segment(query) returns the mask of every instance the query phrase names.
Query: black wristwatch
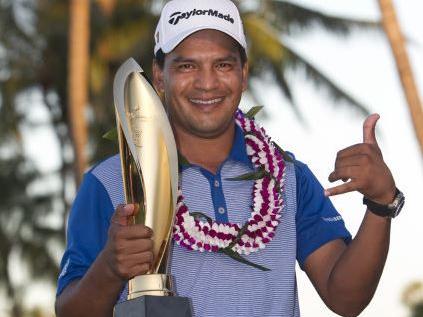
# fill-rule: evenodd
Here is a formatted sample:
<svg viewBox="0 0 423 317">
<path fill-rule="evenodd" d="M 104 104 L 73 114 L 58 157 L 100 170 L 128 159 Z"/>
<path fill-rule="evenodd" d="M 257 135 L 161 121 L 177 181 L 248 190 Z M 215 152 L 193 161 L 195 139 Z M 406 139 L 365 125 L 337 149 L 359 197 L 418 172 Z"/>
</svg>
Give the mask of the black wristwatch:
<svg viewBox="0 0 423 317">
<path fill-rule="evenodd" d="M 367 205 L 368 209 L 373 213 L 377 215 L 382 217 L 395 218 L 400 212 L 404 204 L 405 200 L 404 194 L 397 188 L 396 187 L 396 191 L 395 196 L 393 202 L 387 205 L 383 205 L 370 200 L 364 196 L 363 199 L 363 204 Z"/>
</svg>

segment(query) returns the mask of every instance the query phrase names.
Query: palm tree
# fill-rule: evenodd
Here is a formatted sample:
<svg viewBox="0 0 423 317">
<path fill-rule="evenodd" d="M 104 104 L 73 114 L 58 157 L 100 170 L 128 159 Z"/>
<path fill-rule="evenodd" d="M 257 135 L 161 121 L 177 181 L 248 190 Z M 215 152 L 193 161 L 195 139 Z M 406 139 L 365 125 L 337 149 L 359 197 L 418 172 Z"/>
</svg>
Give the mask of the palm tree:
<svg viewBox="0 0 423 317">
<path fill-rule="evenodd" d="M 51 175 L 40 173 L 26 156 L 22 142 L 21 128 L 42 124 L 30 121 L 29 115 L 34 103 L 29 98 L 24 102 L 18 102 L 19 96 L 23 96 L 29 91 L 40 90 L 51 107 L 51 117 L 53 125 L 63 127 L 57 118 L 62 115 L 62 109 L 58 108 L 56 94 L 64 90 L 58 84 L 53 91 L 49 82 L 59 83 L 58 78 L 51 80 L 55 71 L 57 77 L 64 73 L 61 69 L 62 63 L 58 62 L 57 56 L 62 56 L 58 46 L 51 50 L 46 49 L 44 39 L 48 37 L 54 39 L 55 32 L 60 32 L 60 23 L 56 23 L 56 28 L 43 29 L 42 23 L 46 20 L 40 19 L 41 25 L 39 30 L 43 30 L 42 39 L 30 24 L 22 25 L 15 19 L 15 10 L 19 10 L 17 2 L 8 2 L 2 1 L 0 5 L 0 148 L 0 286 L 5 293 L 11 306 L 11 316 L 23 316 L 22 299 L 26 285 L 14 283 L 12 277 L 16 263 L 10 261 L 14 257 L 30 272 L 30 281 L 41 280 L 52 281 L 58 274 L 58 263 L 55 255 L 60 248 L 57 243 L 62 243 L 63 233 L 60 227 L 50 225 L 46 220 L 53 212 L 58 212 L 57 205 L 62 203 L 62 192 L 44 188 L 46 181 Z M 37 12 L 37 7 L 27 3 L 26 9 L 37 14 L 45 11 Z M 50 21 L 60 15 L 60 11 L 49 11 Z M 64 129 L 57 129 L 58 135 L 68 135 Z M 50 63 L 47 67 L 43 58 Z M 67 18 L 59 17 L 60 22 Z M 57 43 L 53 40 L 49 45 Z"/>
<path fill-rule="evenodd" d="M 87 140 L 86 105 L 87 101 L 88 88 L 87 81 L 88 83 L 89 39 L 89 25 L 90 5 L 89 1 L 71 0 L 70 5 L 69 43 L 68 47 L 69 51 L 69 63 L 68 72 L 69 76 L 68 85 L 68 104 L 70 115 L 70 123 L 75 156 L 75 173 L 77 186 L 80 183 L 87 164 L 86 152 Z"/>
<path fill-rule="evenodd" d="M 407 102 L 414 127 L 415 133 L 420 146 L 421 153 L 423 154 L 423 112 L 422 105 L 416 85 L 405 45 L 405 41 L 401 31 L 399 23 L 397 19 L 395 9 L 391 0 L 378 0 L 378 1 L 382 15 L 383 26 L 389 41 L 395 59 L 398 72 Z"/>
</svg>

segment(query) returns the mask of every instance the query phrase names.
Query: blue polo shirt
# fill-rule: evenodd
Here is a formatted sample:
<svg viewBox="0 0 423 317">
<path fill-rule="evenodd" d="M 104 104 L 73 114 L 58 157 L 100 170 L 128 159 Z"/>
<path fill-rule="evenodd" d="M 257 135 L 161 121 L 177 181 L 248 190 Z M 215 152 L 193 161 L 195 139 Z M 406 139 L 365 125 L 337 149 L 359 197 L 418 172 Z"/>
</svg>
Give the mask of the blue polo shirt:
<svg viewBox="0 0 423 317">
<path fill-rule="evenodd" d="M 249 255 L 246 259 L 267 267 L 271 271 L 264 272 L 237 262 L 220 253 L 203 253 L 187 250 L 175 244 L 172 245 L 172 258 L 170 272 L 174 277 L 177 295 L 191 298 L 195 316 L 299 316 L 299 309 L 295 273 L 295 260 L 303 268 L 304 262 L 311 253 L 326 243 L 335 239 L 342 239 L 347 243 L 351 240 L 351 236 L 345 227 L 341 216 L 335 209 L 329 199 L 324 196 L 322 187 L 306 165 L 298 161 L 286 164 L 285 186 L 283 195 L 284 201 L 281 222 L 277 228 L 275 237 L 264 249 Z M 124 202 L 119 156 L 116 155 L 98 164 L 86 174 L 74 202 L 69 218 L 67 237 L 67 245 L 61 264 L 61 271 L 58 281 L 57 296 L 73 280 L 82 277 L 105 245 L 111 217 L 117 205 Z M 241 129 L 236 125 L 234 141 L 229 155 L 215 174 L 195 165 L 182 166 L 180 174 L 180 183 L 187 205 L 191 211 L 199 211 L 221 223 L 230 222 L 245 223 L 251 213 L 253 181 L 232 181 L 228 179 L 253 171 L 253 167 L 246 153 L 244 137 Z M 126 300 L 127 288 L 120 295 L 119 301 Z"/>
</svg>

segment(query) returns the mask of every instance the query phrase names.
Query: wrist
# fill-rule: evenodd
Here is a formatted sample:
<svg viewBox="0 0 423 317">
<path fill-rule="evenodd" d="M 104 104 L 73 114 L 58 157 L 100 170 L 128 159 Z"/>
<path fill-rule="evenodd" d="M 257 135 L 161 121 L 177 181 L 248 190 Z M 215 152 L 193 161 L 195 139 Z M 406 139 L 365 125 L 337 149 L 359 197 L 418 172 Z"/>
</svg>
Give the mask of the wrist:
<svg viewBox="0 0 423 317">
<path fill-rule="evenodd" d="M 387 205 L 391 204 L 394 200 L 396 196 L 397 190 L 397 189 L 395 186 L 392 188 L 383 195 L 379 197 L 373 198 L 368 197 L 368 199 L 369 199 L 381 205 Z"/>
<path fill-rule="evenodd" d="M 370 211 L 376 215 L 383 217 L 394 218 L 399 214 L 404 204 L 405 199 L 403 193 L 395 187 L 395 193 L 392 198 L 386 198 L 384 203 L 382 204 L 378 201 L 373 200 L 368 198 L 364 196 L 363 199 L 363 204 L 367 205 L 369 211 Z M 385 202 L 390 201 L 387 203 Z"/>
</svg>

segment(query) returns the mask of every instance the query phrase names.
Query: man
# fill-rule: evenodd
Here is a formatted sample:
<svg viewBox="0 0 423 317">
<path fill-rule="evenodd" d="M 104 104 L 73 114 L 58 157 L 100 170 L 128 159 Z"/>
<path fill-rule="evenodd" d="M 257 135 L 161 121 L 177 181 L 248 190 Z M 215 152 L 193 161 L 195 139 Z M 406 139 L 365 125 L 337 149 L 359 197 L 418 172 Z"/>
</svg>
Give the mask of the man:
<svg viewBox="0 0 423 317">
<path fill-rule="evenodd" d="M 373 115 L 366 119 L 363 129 L 363 143 L 351 146 L 338 153 L 330 181 L 344 180 L 344 184 L 324 190 L 307 167 L 298 161 L 281 163 L 284 169 L 283 202 L 279 221 L 268 222 L 277 229 L 265 228 L 267 240 L 263 238 L 259 247 L 243 245 L 246 259 L 271 269 L 265 272 L 238 262 L 221 253 L 192 251 L 176 238 L 172 248 L 171 274 L 175 277 L 177 295 L 191 298 L 195 316 L 299 316 L 295 271 L 296 259 L 308 275 L 322 299 L 330 309 L 343 316 L 356 316 L 367 306 L 375 291 L 388 253 L 390 220 L 400 208 L 388 205 L 402 198 L 383 159 L 375 138 L 375 126 L 379 116 Z M 251 159 L 252 147 L 243 127 L 234 118 L 242 93 L 247 88 L 248 66 L 246 59 L 246 43 L 238 10 L 230 0 L 175 0 L 168 2 L 162 12 L 155 36 L 156 41 L 153 80 L 156 90 L 163 95 L 179 151 L 191 164 L 182 166 L 181 186 L 187 208 L 206 214 L 218 224 L 244 224 L 251 215 L 251 206 L 263 205 L 263 197 L 250 197 L 257 183 L 253 181 L 231 181 L 227 179 L 255 170 L 259 164 Z M 152 230 L 142 225 L 128 225 L 128 218 L 134 211 L 133 205 L 120 205 L 123 201 L 119 157 L 115 156 L 99 164 L 87 173 L 76 199 L 69 219 L 68 244 L 59 278 L 56 308 L 59 316 L 111 316 L 115 303 L 126 299 L 126 282 L 132 277 L 147 272 L 152 259 Z M 359 231 L 353 240 L 344 226 L 342 219 L 327 197 L 357 190 L 365 196 L 368 207 Z M 273 149 L 269 155 L 278 155 Z"/>
</svg>

